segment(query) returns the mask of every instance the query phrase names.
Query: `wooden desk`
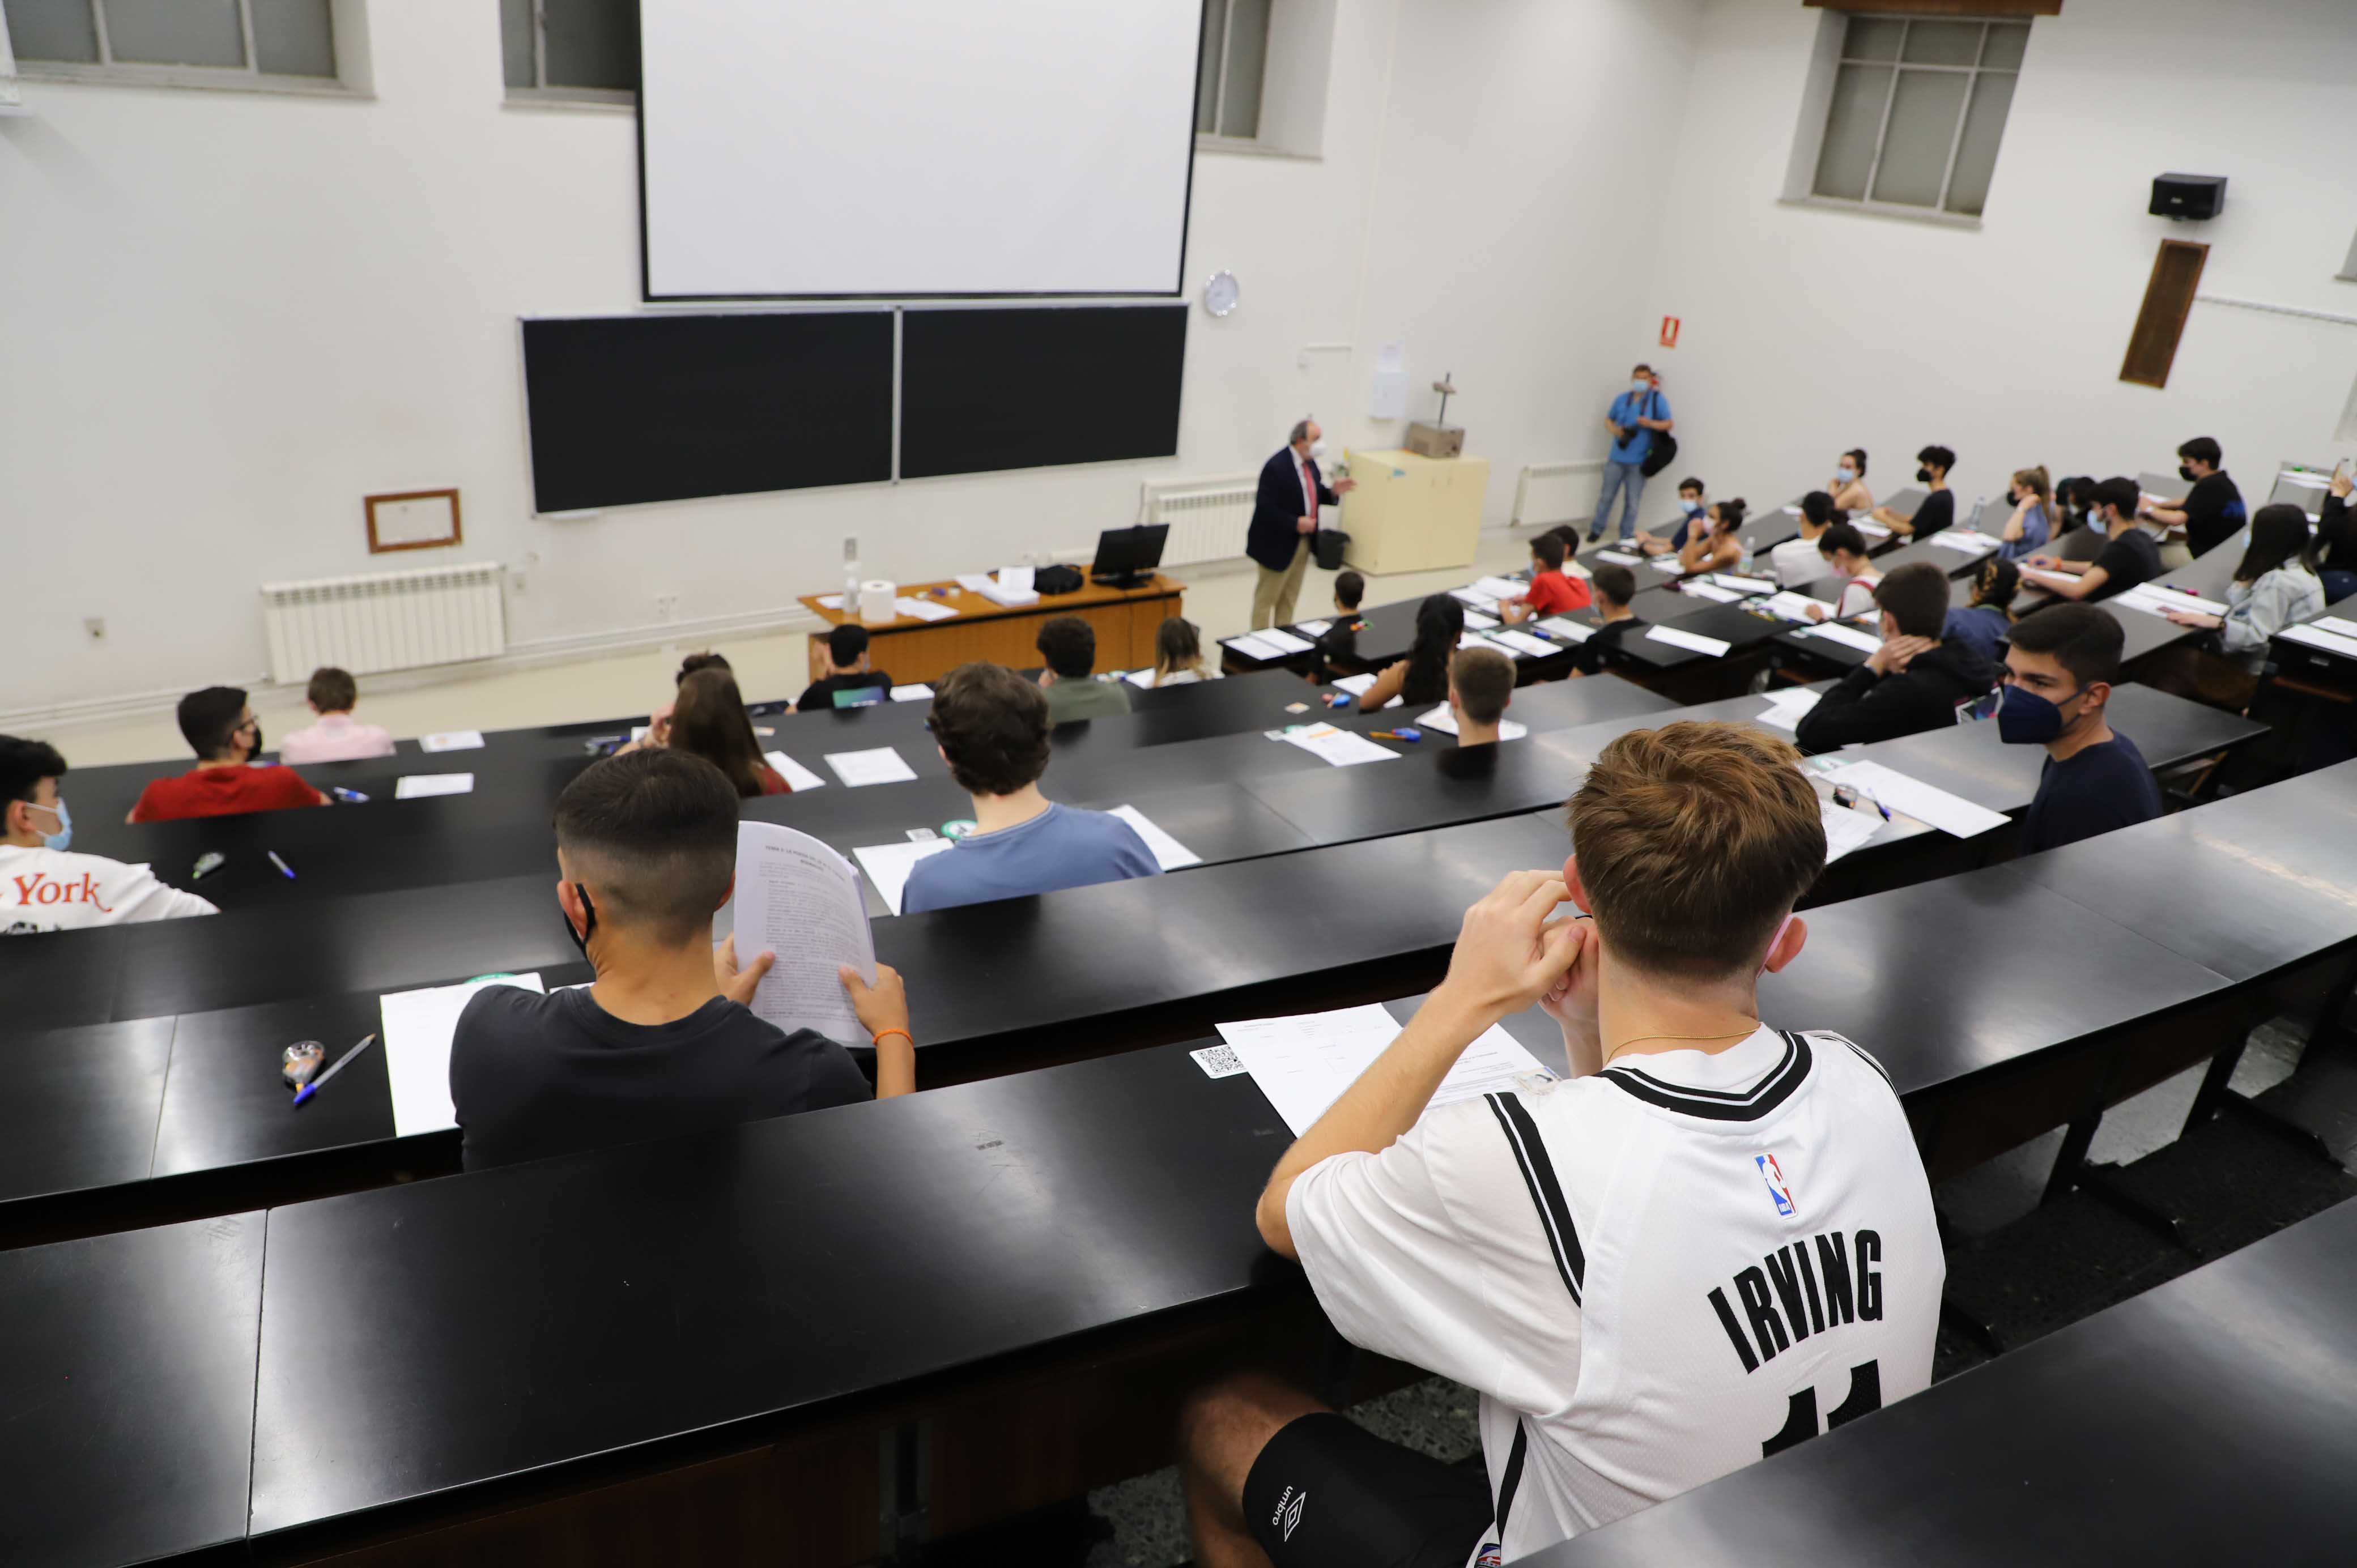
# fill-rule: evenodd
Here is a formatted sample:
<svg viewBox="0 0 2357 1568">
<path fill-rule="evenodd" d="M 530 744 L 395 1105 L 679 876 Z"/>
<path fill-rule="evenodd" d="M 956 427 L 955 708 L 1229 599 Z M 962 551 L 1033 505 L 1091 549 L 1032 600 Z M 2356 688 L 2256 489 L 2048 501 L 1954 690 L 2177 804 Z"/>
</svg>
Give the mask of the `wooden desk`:
<svg viewBox="0 0 2357 1568">
<path fill-rule="evenodd" d="M 1099 669 L 1127 669 L 1154 663 L 1156 633 L 1162 619 L 1182 614 L 1184 585 L 1157 575 L 1138 589 L 1122 590 L 1088 584 L 1075 593 L 1041 596 L 1036 604 L 1010 609 L 949 582 L 901 585 L 901 596 L 926 596 L 942 590 L 935 601 L 959 612 L 954 618 L 929 621 L 906 616 L 882 625 L 860 622 L 855 606 L 837 611 L 821 607 L 818 596 L 803 596 L 799 602 L 830 625 L 866 624 L 871 634 L 871 664 L 902 682 L 931 682 L 966 661 L 993 661 L 1017 668 L 1037 666 L 1036 637 L 1044 622 L 1061 616 L 1077 616 L 1096 628 Z M 820 639 L 813 637 L 813 673 L 817 675 Z"/>
</svg>

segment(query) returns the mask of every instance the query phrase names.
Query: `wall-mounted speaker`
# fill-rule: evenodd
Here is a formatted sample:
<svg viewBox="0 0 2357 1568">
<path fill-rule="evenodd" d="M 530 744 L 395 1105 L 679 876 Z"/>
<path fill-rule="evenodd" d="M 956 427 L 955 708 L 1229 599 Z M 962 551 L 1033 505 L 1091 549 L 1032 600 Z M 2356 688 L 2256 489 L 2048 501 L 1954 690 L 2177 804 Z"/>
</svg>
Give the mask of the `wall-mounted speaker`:
<svg viewBox="0 0 2357 1568">
<path fill-rule="evenodd" d="M 2197 220 L 2215 217 L 2223 208 L 2227 177 L 2171 173 L 2157 177 L 2152 183 L 2149 213 L 2176 220 Z"/>
</svg>

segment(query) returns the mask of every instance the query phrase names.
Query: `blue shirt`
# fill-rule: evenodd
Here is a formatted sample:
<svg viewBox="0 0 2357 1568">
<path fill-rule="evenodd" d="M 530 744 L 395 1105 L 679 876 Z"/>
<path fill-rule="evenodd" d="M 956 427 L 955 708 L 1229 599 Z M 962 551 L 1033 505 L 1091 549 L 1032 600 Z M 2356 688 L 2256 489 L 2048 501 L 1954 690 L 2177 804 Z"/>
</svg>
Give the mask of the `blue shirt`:
<svg viewBox="0 0 2357 1568">
<path fill-rule="evenodd" d="M 2033 505 L 2024 518 L 2023 536 L 2019 541 L 2002 543 L 1998 552 L 1998 559 L 2017 562 L 2045 549 L 2050 538 L 2050 528 L 2047 508 L 2041 503 Z"/>
<path fill-rule="evenodd" d="M 963 838 L 951 850 L 919 860 L 911 869 L 904 892 L 903 911 L 914 913 L 1160 874 L 1160 865 L 1130 823 L 1111 814 L 1051 803 L 1044 813 L 1015 826 Z"/>
<path fill-rule="evenodd" d="M 1952 640 L 1965 646 L 1991 665 L 2003 665 L 2002 644 L 2009 640 L 2009 621 L 2003 611 L 1988 605 L 1947 610 L 1943 627 L 1943 640 Z"/>
<path fill-rule="evenodd" d="M 1656 391 L 1640 397 L 1632 392 L 1623 392 L 1611 404 L 1609 417 L 1611 422 L 1631 431 L 1628 437 L 1611 447 L 1612 462 L 1630 464 L 1641 463 L 1649 452 L 1653 434 L 1651 430 L 1635 427 L 1634 421 L 1641 416 L 1667 422 L 1673 418 L 1668 401 Z"/>
</svg>

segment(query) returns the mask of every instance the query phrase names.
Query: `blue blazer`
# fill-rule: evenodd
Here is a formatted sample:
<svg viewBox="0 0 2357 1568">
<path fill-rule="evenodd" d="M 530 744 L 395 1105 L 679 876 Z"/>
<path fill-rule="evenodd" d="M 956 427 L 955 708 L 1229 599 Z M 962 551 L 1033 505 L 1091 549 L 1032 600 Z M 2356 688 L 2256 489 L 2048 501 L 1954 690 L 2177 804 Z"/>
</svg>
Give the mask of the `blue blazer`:
<svg viewBox="0 0 2357 1568">
<path fill-rule="evenodd" d="M 1299 541 L 1298 522 L 1307 510 L 1302 486 L 1297 474 L 1293 452 L 1289 445 L 1269 458 L 1259 477 L 1254 508 L 1249 526 L 1246 554 L 1258 564 L 1281 573 L 1290 565 Z M 1314 458 L 1306 459 L 1312 481 L 1316 483 L 1320 509 L 1340 505 L 1338 495 L 1326 485 Z"/>
</svg>

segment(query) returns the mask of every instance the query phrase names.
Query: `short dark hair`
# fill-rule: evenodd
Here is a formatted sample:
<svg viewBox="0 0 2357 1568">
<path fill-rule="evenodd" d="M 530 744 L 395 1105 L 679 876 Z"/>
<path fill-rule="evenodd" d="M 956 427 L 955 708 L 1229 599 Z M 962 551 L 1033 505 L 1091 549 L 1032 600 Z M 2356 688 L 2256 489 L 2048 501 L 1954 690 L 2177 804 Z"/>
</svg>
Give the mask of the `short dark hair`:
<svg viewBox="0 0 2357 1568">
<path fill-rule="evenodd" d="M 336 667 L 319 667 L 310 677 L 307 691 L 307 698 L 311 706 L 322 714 L 348 712 L 355 705 L 357 699 L 357 682 L 350 672 Z"/>
<path fill-rule="evenodd" d="M 2186 441 L 2177 448 L 2178 456 L 2187 460 L 2202 462 L 2215 467 L 2222 462 L 2222 450 L 2219 442 L 2212 437 L 2198 436 Z"/>
<path fill-rule="evenodd" d="M 1681 493 L 1689 489 L 1701 493 L 1707 490 L 1704 481 L 1698 478 L 1690 476 L 1680 480 L 1677 489 Z"/>
<path fill-rule="evenodd" d="M 178 703 L 177 722 L 185 739 L 200 759 L 209 760 L 229 750 L 249 697 L 244 689 L 214 686 L 188 693 Z"/>
<path fill-rule="evenodd" d="M 1339 605 L 1346 608 L 1356 609 L 1363 598 L 1364 579 L 1361 574 L 1355 570 L 1347 569 L 1338 574 L 1333 585 L 1334 597 Z"/>
<path fill-rule="evenodd" d="M 830 658 L 834 667 L 841 668 L 854 664 L 867 652 L 870 645 L 870 634 L 864 626 L 854 624 L 842 624 L 834 627 L 827 635 Z"/>
<path fill-rule="evenodd" d="M 1617 605 L 1626 606 L 1632 600 L 1637 591 L 1636 581 L 1630 568 L 1617 563 L 1606 562 L 1594 566 L 1590 575 L 1592 586 L 1597 593 Z"/>
<path fill-rule="evenodd" d="M 1687 721 L 1624 734 L 1602 748 L 1568 808 L 1580 879 L 1591 899 L 1591 911 L 1615 958 L 1654 975 L 1707 981 L 1748 974 L 1759 965 L 1781 922 L 1824 869 L 1826 849 L 1819 800 L 1791 744 L 1741 724 Z"/>
<path fill-rule="evenodd" d="M 595 915 L 600 925 L 640 930 L 669 948 L 710 942 L 712 915 L 729 894 L 736 864 L 739 794 L 718 768 L 697 755 L 669 746 L 624 753 L 594 763 L 566 787 L 556 800 L 554 822 L 556 841 L 576 879 L 596 884 Z"/>
<path fill-rule="evenodd" d="M 1565 564 L 1566 553 L 1563 541 L 1551 534 L 1540 534 L 1530 542 L 1530 553 L 1546 572 L 1559 572 Z"/>
<path fill-rule="evenodd" d="M 2083 686 L 2098 682 L 2116 682 L 2126 634 L 2121 622 L 2107 611 L 2092 605 L 2066 601 L 2038 609 L 2015 624 L 2009 639 L 2012 647 L 2024 652 L 2051 656 Z"/>
<path fill-rule="evenodd" d="M 1477 648 L 1458 651 L 1450 669 L 1450 684 L 1466 716 L 1480 724 L 1497 724 L 1508 705 L 1517 678 L 1513 663 L 1504 655 L 1491 649 Z"/>
<path fill-rule="evenodd" d="M 1050 671 L 1060 679 L 1086 677 L 1093 671 L 1097 639 L 1092 626 L 1081 617 L 1066 616 L 1051 618 L 1040 627 L 1034 644 Z"/>
<path fill-rule="evenodd" d="M 1840 552 L 1861 555 L 1866 555 L 1867 547 L 1863 534 L 1853 525 L 1846 521 L 1839 521 L 1829 525 L 1815 542 L 1820 553 L 1828 558 Z"/>
<path fill-rule="evenodd" d="M 1846 521 L 1846 512 L 1835 507 L 1830 494 L 1821 490 L 1813 490 L 1803 497 L 1799 508 L 1805 521 L 1813 525 L 1822 526 L 1838 521 Z"/>
<path fill-rule="evenodd" d="M 2143 492 L 2136 480 L 2123 477 L 2113 477 L 2093 486 L 2089 504 L 2091 511 L 2096 507 L 2107 504 L 2113 507 L 2121 518 L 2133 519 L 2137 515 Z"/>
<path fill-rule="evenodd" d="M 34 800 L 38 782 L 45 778 L 61 778 L 67 771 L 66 760 L 51 745 L 42 741 L 0 735 L 0 807 L 7 802 Z"/>
<path fill-rule="evenodd" d="M 2014 562 L 1992 556 L 1984 562 L 1976 575 L 1974 596 L 1978 603 L 2002 609 L 2009 606 L 2019 590 L 2019 570 Z"/>
<path fill-rule="evenodd" d="M 1008 796 L 1040 778 L 1049 760 L 1049 711 L 1044 692 L 1006 667 L 987 661 L 960 665 L 935 683 L 929 723 L 958 787 L 974 795 Z"/>
<path fill-rule="evenodd" d="M 1956 460 L 1954 451 L 1943 446 L 1931 445 L 1918 452 L 1919 463 L 1948 471 L 1953 468 Z"/>
<path fill-rule="evenodd" d="M 1856 459 L 1859 478 L 1863 478 L 1867 471 L 1867 454 L 1864 448 L 1852 448 L 1842 455 Z"/>
<path fill-rule="evenodd" d="M 1640 362 L 1632 366 L 1631 374 L 1640 373 L 1652 374 L 1652 366 L 1643 362 Z"/>
<path fill-rule="evenodd" d="M 686 655 L 675 677 L 675 685 L 683 683 L 689 676 L 708 669 L 733 672 L 733 668 L 726 657 L 716 651 L 707 650 Z M 866 636 L 863 628 L 846 628 L 860 630 L 863 639 Z"/>
<path fill-rule="evenodd" d="M 1901 635 L 1940 639 L 1949 602 L 1949 582 L 1941 566 L 1930 562 L 1919 562 L 1891 570 L 1873 587 L 1875 604 L 1893 618 Z"/>
</svg>

